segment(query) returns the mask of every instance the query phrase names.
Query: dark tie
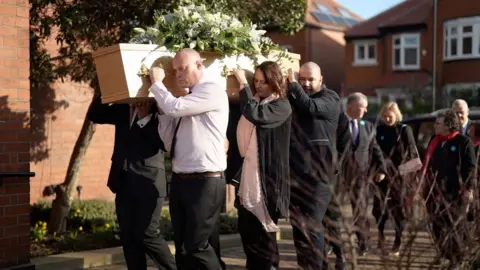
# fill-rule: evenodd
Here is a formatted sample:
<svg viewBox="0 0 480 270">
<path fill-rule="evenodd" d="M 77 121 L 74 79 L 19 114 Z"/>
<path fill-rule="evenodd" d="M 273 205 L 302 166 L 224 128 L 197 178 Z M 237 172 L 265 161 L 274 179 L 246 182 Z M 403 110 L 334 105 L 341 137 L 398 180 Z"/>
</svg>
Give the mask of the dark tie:
<svg viewBox="0 0 480 270">
<path fill-rule="evenodd" d="M 352 140 L 354 144 L 355 145 L 356 145 L 358 141 L 358 127 L 356 125 L 355 120 L 353 120 L 349 121 L 351 122 Z"/>
<path fill-rule="evenodd" d="M 171 158 L 173 161 L 175 151 L 175 147 L 177 139 L 177 133 L 179 129 L 179 128 L 182 118 L 179 118 L 179 121 L 177 123 L 172 140 L 172 143 L 170 153 Z"/>
<path fill-rule="evenodd" d="M 182 119 L 182 117 L 180 117 L 175 128 L 174 133 L 172 140 L 172 143 L 170 151 L 170 156 L 172 160 L 173 160 L 175 152 L 175 148 L 177 139 L 177 133 L 179 129 L 180 124 Z M 189 91 L 186 95 L 191 94 L 191 91 Z"/>
</svg>

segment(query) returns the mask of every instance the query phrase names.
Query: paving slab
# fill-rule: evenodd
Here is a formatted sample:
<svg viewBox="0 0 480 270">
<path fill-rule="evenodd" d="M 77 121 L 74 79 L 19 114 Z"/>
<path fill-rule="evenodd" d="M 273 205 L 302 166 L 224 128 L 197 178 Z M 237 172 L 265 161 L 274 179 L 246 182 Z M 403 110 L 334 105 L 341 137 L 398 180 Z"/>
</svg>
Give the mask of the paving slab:
<svg viewBox="0 0 480 270">
<path fill-rule="evenodd" d="M 428 233 L 424 232 L 417 235 L 408 250 L 410 254 L 404 254 L 400 257 L 386 256 L 382 256 L 379 252 L 374 249 L 365 256 L 358 259 L 358 269 L 436 269 L 436 267 L 432 267 L 432 263 L 435 259 L 436 253 Z M 241 246 L 237 247 L 231 247 L 222 249 L 222 257 L 227 265 L 227 269 L 237 270 L 240 269 L 245 269 L 245 256 Z M 280 269 L 297 269 L 295 249 L 292 240 L 278 240 L 281 258 Z M 114 265 L 104 266 L 92 268 L 96 270 L 128 270 L 124 264 L 118 264 Z M 386 247 L 392 246 L 394 235 L 393 230 L 387 230 L 386 233 L 387 238 Z M 376 239 L 372 239 L 372 249 L 377 245 Z M 348 236 L 345 232 L 343 235 L 343 241 L 348 241 Z M 329 261 L 334 264 L 334 256 L 330 254 Z M 351 261 L 350 253 L 346 252 L 347 261 Z M 156 269 L 150 261 L 149 270 Z M 347 244 L 343 245 L 346 251 L 351 247 Z M 404 241 L 406 244 L 408 239 L 413 239 L 406 235 Z M 350 265 L 349 269 L 353 268 Z"/>
</svg>

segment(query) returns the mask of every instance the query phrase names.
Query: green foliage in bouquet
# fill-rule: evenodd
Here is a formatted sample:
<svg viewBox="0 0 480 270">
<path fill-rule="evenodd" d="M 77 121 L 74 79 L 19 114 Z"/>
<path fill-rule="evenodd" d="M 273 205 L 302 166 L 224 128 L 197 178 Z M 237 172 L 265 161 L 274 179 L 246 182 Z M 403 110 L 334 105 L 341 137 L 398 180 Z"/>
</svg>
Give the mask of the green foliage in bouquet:
<svg viewBox="0 0 480 270">
<path fill-rule="evenodd" d="M 274 50 L 279 50 L 279 47 L 264 35 L 266 31 L 258 29 L 256 25 L 246 20 L 241 22 L 238 18 L 222 13 L 210 11 L 205 5 L 192 5 L 181 6 L 175 9 L 173 13 L 166 14 L 156 13 L 154 19 L 155 23 L 153 26 L 144 28 L 134 28 L 135 35 L 130 41 L 131 43 L 150 44 L 156 44 L 160 46 L 164 46 L 171 51 L 176 51 L 185 48 L 189 48 L 201 51 L 217 52 L 227 56 L 237 55 L 242 54 L 253 59 L 260 54 L 265 55 Z"/>
</svg>

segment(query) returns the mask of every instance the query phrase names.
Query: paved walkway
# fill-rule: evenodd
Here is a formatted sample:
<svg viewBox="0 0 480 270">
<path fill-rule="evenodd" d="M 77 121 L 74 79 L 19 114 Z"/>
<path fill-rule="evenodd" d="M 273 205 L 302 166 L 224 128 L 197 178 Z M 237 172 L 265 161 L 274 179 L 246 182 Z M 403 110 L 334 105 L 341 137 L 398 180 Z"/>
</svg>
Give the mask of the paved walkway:
<svg viewBox="0 0 480 270">
<path fill-rule="evenodd" d="M 358 265 L 357 269 L 366 269 L 370 270 L 377 269 L 437 269 L 431 267 L 436 255 L 436 251 L 430 236 L 426 231 L 420 232 L 414 237 L 408 234 L 407 229 L 404 233 L 402 250 L 404 247 L 408 252 L 399 257 L 383 256 L 375 249 L 377 246 L 375 224 L 373 217 L 369 215 L 371 222 L 371 252 L 364 257 L 358 258 Z M 228 270 L 234 270 L 245 269 L 245 257 L 242 246 L 226 249 L 222 249 L 222 258 L 227 265 Z M 279 244 L 281 259 L 280 269 L 297 269 L 295 249 L 292 240 L 280 240 Z M 394 234 L 390 222 L 387 223 L 385 248 L 390 248 L 393 242 Z M 350 223 L 352 213 L 349 204 L 345 204 L 342 208 L 342 212 L 346 222 Z M 351 252 L 347 251 L 352 249 L 348 243 L 348 235 L 343 232 L 344 250 L 346 251 L 347 261 L 351 262 L 350 257 Z M 97 270 L 127 270 L 126 265 L 114 265 L 95 268 Z M 286 229 L 291 228 L 288 222 L 282 221 L 279 224 Z M 291 239 L 291 233 L 284 234 L 282 231 L 282 239 Z M 332 253 L 328 258 L 333 264 L 335 259 Z M 367 213 L 371 213 L 371 202 Z M 156 267 L 149 267 L 149 270 L 154 270 Z M 356 236 L 354 240 L 356 243 Z"/>
<path fill-rule="evenodd" d="M 411 254 L 405 254 L 401 257 L 380 256 L 376 250 L 374 249 L 366 256 L 358 260 L 358 269 L 429 269 L 431 263 L 434 259 L 436 253 L 430 239 L 430 236 L 426 233 L 420 233 L 415 239 L 411 248 L 409 248 Z M 241 246 L 222 250 L 222 257 L 227 265 L 227 269 L 238 270 L 245 269 L 245 257 Z M 281 256 L 281 269 L 296 269 L 296 258 L 295 251 L 292 240 L 280 240 L 279 245 Z M 127 270 L 126 265 L 113 265 L 93 268 L 97 270 Z M 393 230 L 387 231 L 387 239 L 386 248 L 391 246 L 393 238 Z M 376 240 L 372 238 L 372 248 L 376 247 Z M 408 236 L 405 235 L 404 245 L 408 242 Z M 330 261 L 334 262 L 334 256 L 329 256 Z M 344 233 L 344 240 L 347 241 L 347 235 Z M 154 266 L 147 269 L 152 270 L 156 269 Z M 348 250 L 348 245 L 344 248 Z"/>
</svg>

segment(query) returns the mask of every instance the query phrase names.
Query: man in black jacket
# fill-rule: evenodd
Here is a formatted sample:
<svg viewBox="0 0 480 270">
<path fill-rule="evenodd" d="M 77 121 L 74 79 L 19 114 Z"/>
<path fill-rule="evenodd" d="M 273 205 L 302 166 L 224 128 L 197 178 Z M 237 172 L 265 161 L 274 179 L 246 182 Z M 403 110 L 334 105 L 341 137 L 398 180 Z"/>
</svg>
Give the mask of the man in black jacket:
<svg viewBox="0 0 480 270">
<path fill-rule="evenodd" d="M 166 179 L 164 163 L 164 145 L 158 134 L 158 121 L 156 117 L 156 106 L 152 106 L 153 102 L 149 101 L 140 102 L 134 106 L 126 104 L 102 104 L 101 97 L 97 96 L 88 110 L 87 117 L 90 121 L 99 124 L 110 124 L 115 126 L 115 141 L 111 167 L 107 185 L 116 196 L 115 200 L 117 216 L 120 229 L 120 236 L 128 269 L 135 270 L 147 270 L 146 253 L 160 269 L 176 269 L 175 262 L 167 244 L 162 235 L 160 221 L 163 202 L 166 195 Z"/>
<path fill-rule="evenodd" d="M 341 270 L 346 269 L 346 262 L 342 247 L 341 228 L 339 224 L 341 216 L 341 206 L 342 204 L 339 189 L 342 184 L 343 180 L 340 173 L 340 165 L 337 166 L 337 170 L 335 178 L 336 182 L 332 189 L 333 191 L 331 200 L 329 204 L 323 221 L 328 235 L 325 241 L 326 245 L 325 249 L 328 250 L 327 254 L 329 254 L 332 250 L 336 257 L 335 270 Z M 345 156 L 346 149 L 349 145 L 350 132 L 349 129 L 349 124 L 347 116 L 343 112 L 339 114 L 338 125 L 336 133 L 337 140 L 336 143 L 336 147 L 338 155 L 339 164 L 341 163 Z M 325 260 L 323 269 L 328 269 L 328 260 Z"/>
<path fill-rule="evenodd" d="M 291 220 L 298 264 L 303 269 L 321 269 L 324 257 L 324 234 L 322 222 L 328 204 L 331 198 L 329 185 L 334 178 L 337 155 L 336 146 L 336 133 L 340 108 L 340 97 L 333 91 L 323 87 L 320 67 L 311 61 L 302 65 L 299 75 L 300 84 L 295 81 L 294 75 L 290 71 L 289 78 L 289 98 L 294 112 L 292 123 L 291 150 L 290 164 L 292 173 L 291 202 Z"/>
</svg>

